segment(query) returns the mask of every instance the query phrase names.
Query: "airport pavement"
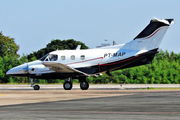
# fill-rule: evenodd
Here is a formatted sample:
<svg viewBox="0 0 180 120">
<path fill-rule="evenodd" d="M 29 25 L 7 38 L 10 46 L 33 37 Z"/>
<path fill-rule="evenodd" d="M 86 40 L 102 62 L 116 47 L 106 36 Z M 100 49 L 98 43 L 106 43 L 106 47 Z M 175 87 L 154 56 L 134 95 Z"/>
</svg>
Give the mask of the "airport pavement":
<svg viewBox="0 0 180 120">
<path fill-rule="evenodd" d="M 0 120 L 37 120 L 41 119 L 42 120 L 55 120 L 60 119 L 64 120 L 75 119 L 85 119 L 90 120 L 95 119 L 99 120 L 120 119 L 137 119 L 135 120 L 144 119 L 150 120 L 155 119 L 162 120 L 166 119 L 179 120 L 180 116 L 180 89 L 151 90 L 146 89 L 142 90 L 136 88 L 157 87 L 180 87 L 177 85 L 162 85 L 158 86 L 138 85 L 123 85 L 122 90 L 120 85 L 107 85 L 89 85 L 91 86 L 89 90 L 80 90 L 78 85 L 74 85 L 74 89 L 69 91 L 63 90 L 62 85 L 41 85 L 42 90 L 36 91 L 32 90 L 28 85 L 0 85 Z"/>
<path fill-rule="evenodd" d="M 86 91 L 78 90 L 67 91 L 61 90 L 49 90 L 36 91 L 28 90 L 24 91 L 14 90 L 3 90 L 5 96 L 1 96 L 0 100 L 7 95 L 11 94 L 11 95 L 16 93 L 16 95 L 11 98 L 11 102 L 22 99 L 24 100 L 33 99 L 35 103 L 27 103 L 12 105 L 4 105 L 0 106 L 0 120 L 33 120 L 31 119 L 37 120 L 41 119 L 42 120 L 55 120 L 59 119 L 64 120 L 70 120 L 81 119 L 90 120 L 94 119 L 99 120 L 110 120 L 108 119 L 117 120 L 121 119 L 130 120 L 138 120 L 142 119 L 151 120 L 179 120 L 180 116 L 180 90 L 119 90 L 113 90 L 90 90 Z M 21 98 L 17 97 L 17 94 L 22 94 Z M 52 99 L 48 102 L 44 102 L 49 99 Z M 24 95 L 30 95 L 28 96 Z"/>
<path fill-rule="evenodd" d="M 90 84 L 89 87 L 89 89 L 131 89 L 148 88 L 152 88 L 150 87 L 155 88 L 180 88 L 180 84 Z M 2 84 L 0 86 L 0 90 L 13 89 L 32 89 L 29 84 L 14 85 Z M 40 83 L 40 88 L 43 89 L 63 89 L 63 85 L 61 84 L 54 84 L 56 85 L 48 84 L 43 84 L 41 85 Z M 73 87 L 73 89 L 80 89 L 80 85 L 78 84 L 74 84 Z"/>
</svg>

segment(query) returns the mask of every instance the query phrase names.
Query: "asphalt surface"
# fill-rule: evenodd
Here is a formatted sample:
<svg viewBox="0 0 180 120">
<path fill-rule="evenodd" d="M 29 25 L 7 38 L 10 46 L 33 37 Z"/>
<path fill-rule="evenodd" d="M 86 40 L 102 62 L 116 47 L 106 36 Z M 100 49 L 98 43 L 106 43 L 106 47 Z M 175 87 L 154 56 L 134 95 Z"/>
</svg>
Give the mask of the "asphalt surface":
<svg viewBox="0 0 180 120">
<path fill-rule="evenodd" d="M 180 84 L 90 84 L 89 87 L 89 89 L 94 90 L 104 90 L 111 89 L 109 90 L 115 89 L 113 90 L 126 89 L 138 89 L 142 88 L 140 89 L 153 88 L 180 88 Z M 24 84 L 16 85 L 0 84 L 0 90 L 31 90 L 34 88 L 30 87 L 30 84 Z M 65 90 L 64 89 L 62 84 L 50 84 L 44 85 L 46 84 L 41 84 L 40 86 L 40 90 L 48 90 L 52 89 L 57 90 L 57 89 L 61 90 Z M 73 90 L 80 89 L 80 85 L 78 84 L 73 84 Z"/>
<path fill-rule="evenodd" d="M 64 120 L 84 119 L 89 120 L 95 119 L 99 120 L 110 119 L 130 119 L 128 120 L 134 119 L 138 120 L 141 119 L 145 119 L 150 120 L 154 119 L 159 120 L 180 120 L 180 90 L 113 90 L 109 89 L 107 90 L 87 90 L 89 91 L 75 90 L 68 91 L 60 90 L 51 90 L 48 93 L 46 90 L 38 91 L 27 90 L 23 92 L 14 90 L 5 90 L 1 91 L 0 102 L 3 98 L 8 100 L 8 95 L 15 94 L 23 96 L 29 94 L 29 98 L 23 98 L 24 100 L 31 99 L 36 95 L 43 96 L 43 94 L 47 98 L 51 97 L 51 101 L 47 102 L 42 102 L 40 98 L 37 99 L 36 103 L 21 103 L 13 105 L 0 105 L 0 120 L 33 120 L 31 119 L 38 120 L 55 120 L 59 119 Z M 12 99 L 11 97 L 11 102 L 22 99 L 15 96 L 14 95 Z M 54 98 L 51 95 L 56 95 Z M 66 94 L 66 99 L 63 99 Z M 54 101 L 52 100 L 55 98 L 57 99 Z"/>
</svg>

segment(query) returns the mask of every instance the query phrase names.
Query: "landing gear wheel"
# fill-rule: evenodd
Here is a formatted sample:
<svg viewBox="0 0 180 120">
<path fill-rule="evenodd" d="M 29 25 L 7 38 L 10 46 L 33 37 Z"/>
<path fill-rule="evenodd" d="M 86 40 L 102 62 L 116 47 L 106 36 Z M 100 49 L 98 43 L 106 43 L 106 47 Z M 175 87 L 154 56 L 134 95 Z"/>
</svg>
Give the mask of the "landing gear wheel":
<svg viewBox="0 0 180 120">
<path fill-rule="evenodd" d="M 40 88 L 40 86 L 39 85 L 35 85 L 34 87 L 33 85 L 34 90 L 39 90 Z"/>
<path fill-rule="evenodd" d="M 83 90 L 87 90 L 89 87 L 89 83 L 85 81 L 80 83 L 80 88 Z"/>
<path fill-rule="evenodd" d="M 71 90 L 72 88 L 72 82 L 70 81 L 65 81 L 65 83 L 63 85 L 64 89 L 67 90 Z"/>
</svg>

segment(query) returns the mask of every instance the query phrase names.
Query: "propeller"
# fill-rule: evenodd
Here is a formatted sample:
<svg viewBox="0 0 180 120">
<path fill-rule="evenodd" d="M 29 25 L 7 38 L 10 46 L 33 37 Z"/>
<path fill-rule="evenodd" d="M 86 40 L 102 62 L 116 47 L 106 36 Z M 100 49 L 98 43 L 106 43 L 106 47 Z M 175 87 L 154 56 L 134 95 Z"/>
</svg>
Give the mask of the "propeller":
<svg viewBox="0 0 180 120">
<path fill-rule="evenodd" d="M 28 79 L 28 83 L 30 83 L 30 78 L 29 80 L 30 77 L 28 76 L 30 76 L 28 63 L 26 63 L 27 65 L 27 71 Z M 32 83 L 31 86 L 32 88 Z"/>
<path fill-rule="evenodd" d="M 30 76 L 29 69 L 28 60 L 28 56 L 26 54 L 26 59 L 27 63 L 25 64 L 27 64 L 26 71 L 27 69 L 26 73 L 27 72 L 28 83 L 30 83 Z M 31 80 L 31 87 L 33 87 L 33 82 Z"/>
<path fill-rule="evenodd" d="M 28 63 L 23 63 L 26 64 L 26 67 L 22 69 L 23 72 L 27 74 L 28 82 L 29 83 L 30 83 L 29 78 L 30 74 L 29 71 L 29 67 Z"/>
<path fill-rule="evenodd" d="M 26 67 L 21 70 L 27 74 L 28 82 L 29 84 L 30 82 L 30 76 L 29 69 L 28 60 L 28 56 L 26 54 L 26 62 L 23 63 L 26 64 Z M 31 80 L 31 87 L 33 87 L 33 84 Z"/>
</svg>

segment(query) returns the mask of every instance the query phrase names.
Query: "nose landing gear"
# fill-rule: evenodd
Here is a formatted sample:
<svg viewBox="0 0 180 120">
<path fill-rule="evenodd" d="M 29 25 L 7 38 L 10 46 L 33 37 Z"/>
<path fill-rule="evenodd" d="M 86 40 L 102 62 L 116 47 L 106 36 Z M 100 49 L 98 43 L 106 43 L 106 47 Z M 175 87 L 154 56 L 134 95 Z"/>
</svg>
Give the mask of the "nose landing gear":
<svg viewBox="0 0 180 120">
<path fill-rule="evenodd" d="M 34 87 L 33 85 L 34 90 L 39 90 L 40 88 L 40 86 L 39 85 L 35 85 Z"/>
<path fill-rule="evenodd" d="M 40 88 L 40 86 L 38 85 L 34 85 L 34 79 L 31 79 L 31 88 L 32 86 L 34 90 L 39 90 Z"/>
</svg>

